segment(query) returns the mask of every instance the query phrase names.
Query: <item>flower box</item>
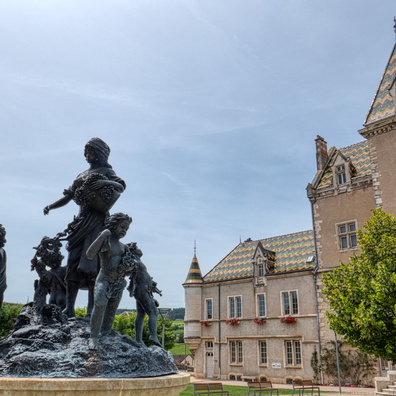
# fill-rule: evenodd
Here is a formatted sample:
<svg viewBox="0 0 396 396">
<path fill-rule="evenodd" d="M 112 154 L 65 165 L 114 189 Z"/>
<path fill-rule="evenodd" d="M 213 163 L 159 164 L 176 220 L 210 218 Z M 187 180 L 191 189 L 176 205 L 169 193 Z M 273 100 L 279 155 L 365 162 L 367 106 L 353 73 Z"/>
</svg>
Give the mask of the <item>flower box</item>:
<svg viewBox="0 0 396 396">
<path fill-rule="evenodd" d="M 233 325 L 231 326 L 238 325 L 240 324 L 240 320 L 237 318 L 233 318 L 231 319 L 227 319 L 226 322 L 227 325 Z"/>
<path fill-rule="evenodd" d="M 283 317 L 280 321 L 283 323 L 291 324 L 296 322 L 297 320 L 296 318 L 291 316 L 286 316 L 288 317 Z"/>
<path fill-rule="evenodd" d="M 266 323 L 266 318 L 258 317 L 254 317 L 252 320 L 252 322 L 257 323 L 255 324 L 261 325 L 265 323 Z"/>
</svg>

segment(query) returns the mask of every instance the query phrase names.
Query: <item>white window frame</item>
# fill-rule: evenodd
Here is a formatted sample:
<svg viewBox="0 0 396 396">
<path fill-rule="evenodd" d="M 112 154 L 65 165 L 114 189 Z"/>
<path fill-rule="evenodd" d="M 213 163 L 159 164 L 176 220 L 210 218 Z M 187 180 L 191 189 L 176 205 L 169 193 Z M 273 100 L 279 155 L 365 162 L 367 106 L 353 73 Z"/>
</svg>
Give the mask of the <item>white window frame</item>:
<svg viewBox="0 0 396 396">
<path fill-rule="evenodd" d="M 256 316 L 259 317 L 265 317 L 267 316 L 266 299 L 266 294 L 264 293 L 259 293 L 257 294 L 256 295 Z M 263 296 L 264 300 L 264 313 L 263 316 L 260 312 L 260 296 Z"/>
<path fill-rule="evenodd" d="M 243 364 L 243 345 L 241 340 L 230 340 L 229 343 L 229 364 Z"/>
<path fill-rule="evenodd" d="M 302 365 L 302 356 L 301 341 L 299 340 L 285 340 L 284 343 L 284 351 L 285 367 L 301 367 Z"/>
<path fill-rule="evenodd" d="M 258 353 L 259 363 L 258 361 L 259 366 L 267 366 L 268 364 L 268 344 L 266 340 L 259 340 L 258 343 Z"/>
<path fill-rule="evenodd" d="M 263 262 L 259 262 L 257 265 L 257 276 L 260 277 L 264 277 L 265 275 L 265 264 Z"/>
<path fill-rule="evenodd" d="M 242 300 L 242 296 L 241 295 L 237 295 L 235 296 L 228 296 L 227 300 L 228 318 L 232 319 L 233 318 L 241 318 L 243 314 Z M 231 311 L 233 310 L 234 312 Z"/>
<path fill-rule="evenodd" d="M 205 316 L 206 320 L 210 320 L 213 319 L 214 315 L 213 314 L 213 298 L 208 298 L 206 299 L 205 300 Z M 209 313 L 209 302 L 211 306 L 211 313 Z"/>
<path fill-rule="evenodd" d="M 347 179 L 346 168 L 347 168 L 345 163 L 342 164 L 336 165 L 335 166 L 335 172 L 337 181 L 337 185 L 343 185 L 347 183 Z"/>
<path fill-rule="evenodd" d="M 339 250 L 343 251 L 357 248 L 357 220 L 351 220 L 345 222 L 336 224 L 336 231 L 338 243 Z"/>
<path fill-rule="evenodd" d="M 298 290 L 290 290 L 286 291 L 282 291 L 280 292 L 281 302 L 281 311 L 283 316 L 294 315 L 298 315 L 300 311 L 299 307 L 299 303 Z M 288 300 L 288 308 L 286 305 L 286 301 L 285 296 L 287 296 Z M 296 299 L 296 301 L 293 300 L 293 295 L 295 295 Z"/>
</svg>

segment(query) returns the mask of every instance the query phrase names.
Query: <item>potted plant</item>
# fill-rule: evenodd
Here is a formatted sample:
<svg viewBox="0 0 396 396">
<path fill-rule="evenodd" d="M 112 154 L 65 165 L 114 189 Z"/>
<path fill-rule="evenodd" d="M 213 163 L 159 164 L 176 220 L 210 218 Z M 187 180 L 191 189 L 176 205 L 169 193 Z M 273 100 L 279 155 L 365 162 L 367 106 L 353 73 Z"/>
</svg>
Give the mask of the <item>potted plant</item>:
<svg viewBox="0 0 396 396">
<path fill-rule="evenodd" d="M 262 325 L 262 324 L 266 323 L 266 318 L 264 317 L 254 317 L 252 320 L 252 322 L 259 324 L 257 325 Z"/>
<path fill-rule="evenodd" d="M 289 316 L 283 317 L 280 321 L 283 323 L 291 324 L 296 322 L 297 320 L 296 318 L 290 315 Z"/>
<path fill-rule="evenodd" d="M 238 325 L 240 324 L 240 320 L 237 318 L 230 318 L 232 319 L 227 319 L 226 322 L 227 325 L 233 325 L 231 326 Z"/>
</svg>

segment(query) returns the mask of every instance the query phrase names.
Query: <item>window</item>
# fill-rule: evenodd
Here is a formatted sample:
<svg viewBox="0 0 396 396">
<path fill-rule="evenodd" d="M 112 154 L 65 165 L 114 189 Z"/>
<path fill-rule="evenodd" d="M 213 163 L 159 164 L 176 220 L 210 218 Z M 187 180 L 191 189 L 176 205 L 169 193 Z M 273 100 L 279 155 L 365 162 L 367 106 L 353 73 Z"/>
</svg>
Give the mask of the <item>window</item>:
<svg viewBox="0 0 396 396">
<path fill-rule="evenodd" d="M 340 186 L 340 184 L 345 184 L 346 182 L 346 178 L 345 165 L 340 165 L 336 167 L 336 170 L 337 182 Z"/>
<path fill-rule="evenodd" d="M 298 300 L 297 291 L 289 291 L 285 292 L 282 292 L 283 313 L 283 315 L 292 315 L 297 314 L 299 313 L 298 304 Z"/>
<path fill-rule="evenodd" d="M 258 275 L 259 277 L 263 277 L 264 275 L 264 265 L 265 264 L 261 263 L 257 265 L 258 269 Z"/>
<path fill-rule="evenodd" d="M 267 342 L 265 341 L 259 341 L 259 364 L 261 365 L 265 365 L 268 363 L 267 356 Z"/>
<path fill-rule="evenodd" d="M 286 341 L 285 342 L 285 362 L 286 366 L 300 366 L 301 364 L 301 345 L 300 341 L 288 340 Z"/>
<path fill-rule="evenodd" d="M 230 363 L 237 364 L 243 363 L 243 356 L 242 341 L 230 341 L 229 344 L 229 349 Z"/>
<path fill-rule="evenodd" d="M 256 308 L 257 316 L 264 317 L 262 316 L 266 316 L 265 296 L 264 294 L 258 294 L 257 297 L 257 304 Z"/>
<path fill-rule="evenodd" d="M 206 344 L 206 348 L 213 348 L 213 341 L 207 341 Z"/>
<path fill-rule="evenodd" d="M 211 299 L 206 299 L 206 319 L 213 319 L 213 300 Z"/>
<path fill-rule="evenodd" d="M 340 224 L 337 226 L 339 242 L 339 247 L 341 250 L 354 248 L 357 246 L 356 223 L 357 222 L 349 222 L 351 223 Z"/>
<path fill-rule="evenodd" d="M 228 298 L 229 302 L 229 318 L 238 318 L 242 317 L 242 297 L 240 296 L 236 296 L 234 297 L 230 297 Z"/>
</svg>

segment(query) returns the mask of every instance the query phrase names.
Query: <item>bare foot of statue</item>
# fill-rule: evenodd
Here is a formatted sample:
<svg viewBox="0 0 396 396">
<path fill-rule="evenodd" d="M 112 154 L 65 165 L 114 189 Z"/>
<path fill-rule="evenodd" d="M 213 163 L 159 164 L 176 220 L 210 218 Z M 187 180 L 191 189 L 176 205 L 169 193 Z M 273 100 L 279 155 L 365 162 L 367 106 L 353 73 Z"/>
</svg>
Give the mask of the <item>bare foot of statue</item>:
<svg viewBox="0 0 396 396">
<path fill-rule="evenodd" d="M 155 337 L 150 337 L 149 340 L 152 344 L 158 346 L 162 348 L 162 345 L 159 340 Z"/>
<path fill-rule="evenodd" d="M 76 316 L 75 313 L 74 309 L 71 309 L 67 307 L 62 311 L 68 318 L 72 318 Z"/>
<path fill-rule="evenodd" d="M 91 350 L 97 350 L 98 344 L 98 338 L 90 338 L 89 341 L 88 348 Z"/>
</svg>

